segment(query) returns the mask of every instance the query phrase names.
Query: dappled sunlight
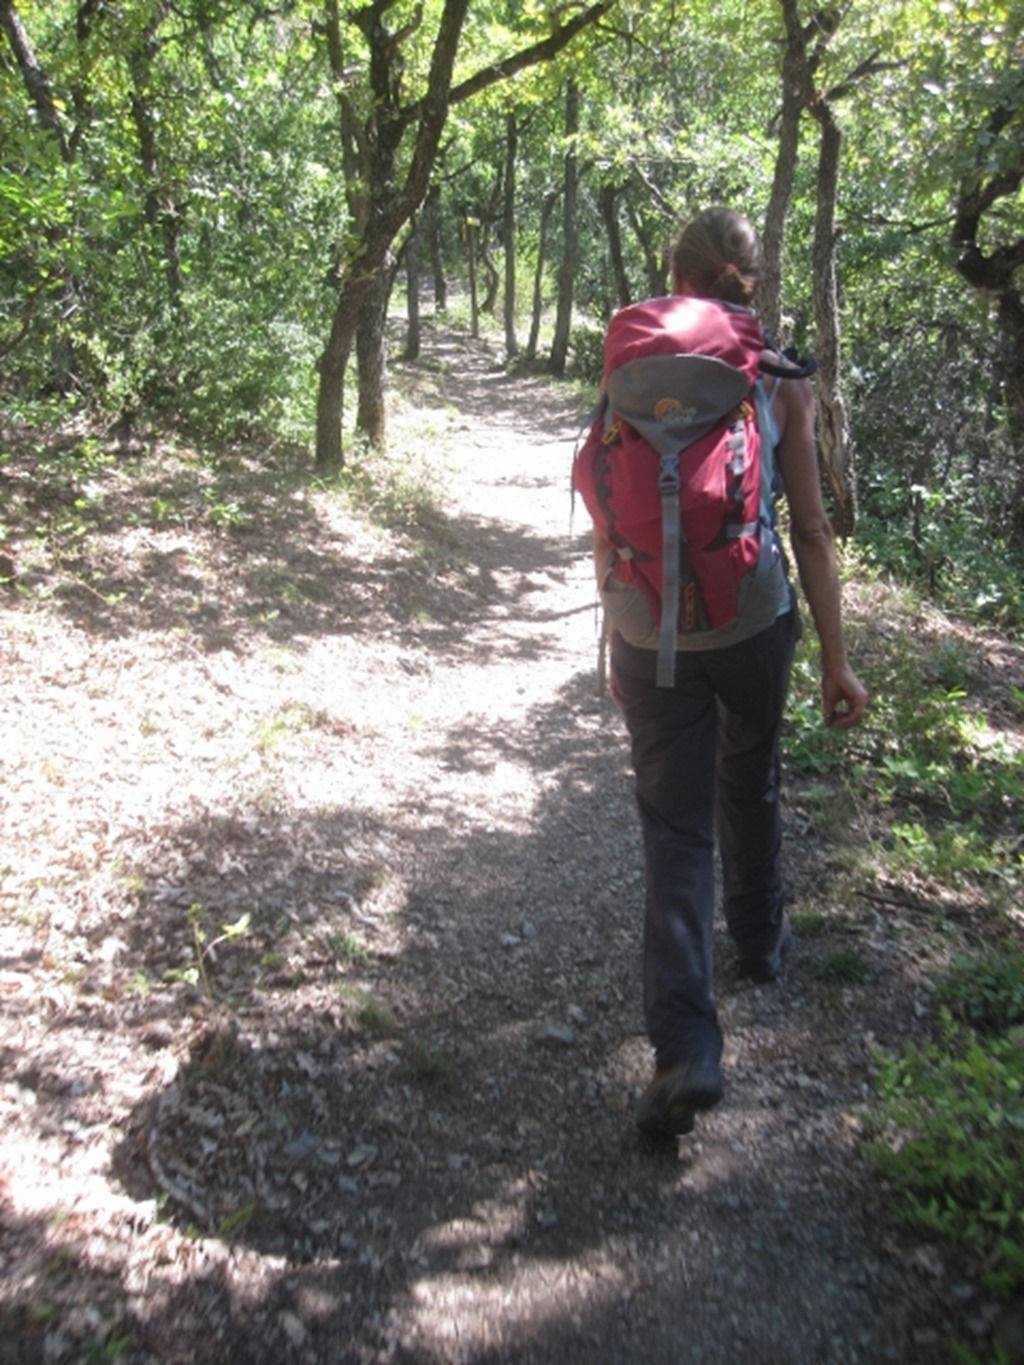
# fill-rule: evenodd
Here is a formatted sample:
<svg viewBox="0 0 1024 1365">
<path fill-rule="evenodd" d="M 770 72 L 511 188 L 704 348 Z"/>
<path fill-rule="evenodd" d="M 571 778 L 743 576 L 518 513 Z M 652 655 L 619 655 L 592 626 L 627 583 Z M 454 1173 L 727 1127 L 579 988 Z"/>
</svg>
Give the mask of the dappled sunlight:
<svg viewBox="0 0 1024 1365">
<path fill-rule="evenodd" d="M 643 869 L 622 717 L 596 684 L 599 631 L 586 538 L 568 530 L 567 445 L 516 424 L 537 389 L 481 378 L 470 449 L 452 431 L 452 509 L 373 528 L 329 489 L 262 488 L 256 465 L 238 471 L 253 500 L 250 526 L 157 525 L 111 491 L 109 522 L 72 563 L 54 555 L 2 610 L 7 741 L 0 958 L 4 1219 L 0 1247 L 15 1308 L 42 1344 L 52 1303 L 72 1350 L 125 1330 L 161 1359 L 185 1339 L 203 1359 L 417 1359 L 438 1365 L 536 1359 L 678 1361 L 682 1342 L 720 1339 L 769 1359 L 826 1359 L 855 1337 L 864 1358 L 946 1311 L 873 1228 L 885 1210 L 857 1149 L 876 1042 L 913 1037 L 927 1025 L 926 967 L 950 947 L 941 923 L 921 932 L 917 908 L 883 907 L 849 893 L 840 862 L 865 829 L 845 819 L 843 775 L 830 772 L 793 783 L 787 865 L 799 943 L 784 987 L 758 990 L 739 980 L 724 930 L 716 934 L 716 982 L 726 1038 L 727 1099 L 686 1139 L 652 1151 L 635 1138 L 631 1110 L 652 1066 L 639 1002 Z M 885 635 L 869 610 L 857 642 L 884 661 Z M 966 666 L 934 641 L 933 667 Z M 814 756 L 807 717 L 791 736 Z M 753 1346 L 742 1305 L 760 1304 Z"/>
</svg>

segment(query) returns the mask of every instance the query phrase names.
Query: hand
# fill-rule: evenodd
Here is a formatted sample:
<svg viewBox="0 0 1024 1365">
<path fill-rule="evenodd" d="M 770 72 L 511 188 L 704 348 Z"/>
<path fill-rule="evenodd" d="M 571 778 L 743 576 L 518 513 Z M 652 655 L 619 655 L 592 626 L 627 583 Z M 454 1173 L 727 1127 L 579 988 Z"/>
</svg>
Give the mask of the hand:
<svg viewBox="0 0 1024 1365">
<path fill-rule="evenodd" d="M 822 685 L 823 711 L 826 726 L 848 731 L 861 723 L 868 709 L 868 693 L 850 667 L 845 664 L 841 670 L 824 675 Z"/>
</svg>

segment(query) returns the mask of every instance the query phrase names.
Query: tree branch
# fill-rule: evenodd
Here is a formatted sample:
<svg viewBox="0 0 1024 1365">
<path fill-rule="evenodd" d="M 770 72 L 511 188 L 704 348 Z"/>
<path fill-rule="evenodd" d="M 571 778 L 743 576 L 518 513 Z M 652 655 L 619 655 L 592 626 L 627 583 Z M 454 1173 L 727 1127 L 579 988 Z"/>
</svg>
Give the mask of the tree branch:
<svg viewBox="0 0 1024 1365">
<path fill-rule="evenodd" d="M 578 14 L 566 24 L 556 29 L 546 38 L 481 70 L 449 90 L 448 105 L 461 103 L 482 91 L 532 66 L 550 60 L 561 52 L 578 33 L 594 23 L 614 6 L 616 0 L 597 0 L 597 2 Z M 414 102 L 402 111 L 402 117 L 408 123 L 421 117 L 423 108 L 430 99 L 429 94 L 425 99 Z"/>
<path fill-rule="evenodd" d="M 7 37 L 23 80 L 26 90 L 43 126 L 50 130 L 57 139 L 62 159 L 69 164 L 74 158 L 53 98 L 48 79 L 37 61 L 29 36 L 13 0 L 0 0 L 0 25 Z"/>
<path fill-rule="evenodd" d="M 904 61 L 890 61 L 880 60 L 878 50 L 860 63 L 840 82 L 821 94 L 820 99 L 828 102 L 843 98 L 850 93 L 864 80 L 883 71 L 900 69 L 908 64 Z"/>
<path fill-rule="evenodd" d="M 653 183 L 638 163 L 631 166 L 631 174 L 635 181 L 645 193 L 649 195 L 662 211 L 673 221 L 679 217 L 679 207 L 671 203 L 657 185 Z"/>
<path fill-rule="evenodd" d="M 1024 150 L 1018 144 L 1015 161 L 1007 169 L 984 182 L 980 177 L 972 184 L 966 180 L 961 184 L 957 202 L 952 236 L 953 244 L 981 256 L 976 240 L 981 217 L 999 200 L 1014 195 L 1024 181 Z M 994 137 L 1004 132 L 1016 115 L 1016 109 L 1003 105 L 991 112 L 985 130 Z"/>
</svg>

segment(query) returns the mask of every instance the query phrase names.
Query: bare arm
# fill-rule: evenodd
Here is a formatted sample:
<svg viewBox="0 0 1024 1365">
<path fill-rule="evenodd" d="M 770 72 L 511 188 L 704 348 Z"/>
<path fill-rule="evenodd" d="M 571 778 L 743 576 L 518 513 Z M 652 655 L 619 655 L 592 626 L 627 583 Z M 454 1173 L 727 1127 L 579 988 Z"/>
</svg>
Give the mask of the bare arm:
<svg viewBox="0 0 1024 1365">
<path fill-rule="evenodd" d="M 847 730 L 859 724 L 867 710 L 868 694 L 847 661 L 841 618 L 841 598 L 834 539 L 822 497 L 814 434 L 814 402 L 810 383 L 805 380 L 785 380 L 779 384 L 773 405 L 780 435 L 776 456 L 790 513 L 791 543 L 801 583 L 821 646 L 823 710 L 826 724 Z"/>
</svg>

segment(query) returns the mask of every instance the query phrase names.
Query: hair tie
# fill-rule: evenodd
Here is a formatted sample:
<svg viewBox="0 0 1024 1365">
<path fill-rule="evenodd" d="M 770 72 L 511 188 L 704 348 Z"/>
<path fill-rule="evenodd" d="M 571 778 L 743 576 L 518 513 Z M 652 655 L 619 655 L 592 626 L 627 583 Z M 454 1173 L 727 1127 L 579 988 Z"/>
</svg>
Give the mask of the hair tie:
<svg viewBox="0 0 1024 1365">
<path fill-rule="evenodd" d="M 740 272 L 738 267 L 733 263 L 730 262 L 723 265 L 718 272 L 718 278 L 731 272 L 734 276 L 739 276 Z"/>
</svg>

